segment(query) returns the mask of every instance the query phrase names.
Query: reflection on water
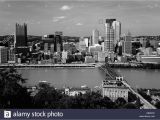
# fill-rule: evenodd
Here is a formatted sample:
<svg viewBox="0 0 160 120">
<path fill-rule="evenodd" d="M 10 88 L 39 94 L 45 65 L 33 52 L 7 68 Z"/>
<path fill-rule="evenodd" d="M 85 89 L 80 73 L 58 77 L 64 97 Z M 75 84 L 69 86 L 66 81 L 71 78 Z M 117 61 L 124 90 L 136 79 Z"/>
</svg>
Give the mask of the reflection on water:
<svg viewBox="0 0 160 120">
<path fill-rule="evenodd" d="M 65 68 L 60 68 L 54 69 L 55 68 L 51 69 L 38 69 L 22 70 L 18 70 L 22 75 L 23 77 L 28 79 L 27 84 L 28 85 L 35 85 L 40 81 L 47 81 L 51 83 L 53 85 L 57 87 L 55 88 L 61 88 L 65 86 L 74 87 L 79 87 L 86 84 L 88 87 L 93 88 L 96 86 L 100 86 L 100 85 L 105 78 L 105 73 L 97 68 L 93 69 L 87 68 L 81 68 L 77 69 L 73 68 L 74 69 L 70 68 L 69 69 Z"/>
</svg>

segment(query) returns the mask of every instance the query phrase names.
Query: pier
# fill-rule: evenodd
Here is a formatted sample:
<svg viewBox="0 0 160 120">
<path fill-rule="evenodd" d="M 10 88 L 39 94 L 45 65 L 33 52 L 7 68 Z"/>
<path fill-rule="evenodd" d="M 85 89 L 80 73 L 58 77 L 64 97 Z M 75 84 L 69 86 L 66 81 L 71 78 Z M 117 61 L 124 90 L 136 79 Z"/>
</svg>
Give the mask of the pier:
<svg viewBox="0 0 160 120">
<path fill-rule="evenodd" d="M 156 109 L 156 107 L 154 106 L 146 100 L 133 88 L 129 85 L 125 79 L 123 79 L 122 82 L 126 87 L 128 87 L 129 90 L 139 98 L 140 98 L 140 100 L 143 105 L 141 108 L 142 109 Z M 120 75 L 111 68 L 109 67 L 111 66 L 106 65 L 102 65 L 104 66 L 98 67 L 105 72 L 108 80 L 108 78 L 111 79 L 116 79 L 116 77 L 121 77 L 121 75 Z"/>
</svg>

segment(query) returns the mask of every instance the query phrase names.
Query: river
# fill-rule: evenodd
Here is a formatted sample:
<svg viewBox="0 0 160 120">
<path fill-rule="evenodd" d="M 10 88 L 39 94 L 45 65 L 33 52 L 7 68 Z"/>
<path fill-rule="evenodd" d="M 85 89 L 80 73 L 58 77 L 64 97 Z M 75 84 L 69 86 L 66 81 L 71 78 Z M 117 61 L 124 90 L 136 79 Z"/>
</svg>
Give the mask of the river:
<svg viewBox="0 0 160 120">
<path fill-rule="evenodd" d="M 24 69 L 18 70 L 22 75 L 23 77 L 28 79 L 27 81 L 27 85 L 34 85 L 38 84 L 39 81 L 47 81 L 57 88 L 61 88 L 65 86 L 72 87 L 79 87 L 83 85 L 87 85 L 88 87 L 93 88 L 96 86 L 100 86 L 102 82 L 105 78 L 105 73 L 99 69 L 97 68 L 77 68 L 79 69 L 73 68 L 54 68 L 50 69 L 44 68 L 41 68 L 37 69 Z M 137 88 L 160 88 L 160 70 L 142 69 L 118 69 L 116 68 L 115 70 L 123 76 L 125 76 L 124 77 L 132 87 Z"/>
<path fill-rule="evenodd" d="M 131 86 L 135 88 L 153 88 L 160 89 L 160 70 L 154 69 L 137 69 L 129 68 L 131 69 L 125 68 L 122 69 L 122 68 L 117 69 L 117 67 L 115 70 L 124 77 Z"/>
<path fill-rule="evenodd" d="M 93 88 L 96 86 L 100 86 L 102 82 L 105 78 L 105 73 L 99 69 L 97 68 L 53 68 L 49 69 L 45 68 L 40 68 L 38 69 L 22 69 L 18 70 L 22 75 L 23 77 L 28 79 L 27 81 L 27 85 L 34 85 L 38 84 L 39 81 L 47 81 L 57 88 L 61 88 L 65 86 L 72 87 L 79 87 L 83 85 L 87 85 L 88 87 Z"/>
</svg>

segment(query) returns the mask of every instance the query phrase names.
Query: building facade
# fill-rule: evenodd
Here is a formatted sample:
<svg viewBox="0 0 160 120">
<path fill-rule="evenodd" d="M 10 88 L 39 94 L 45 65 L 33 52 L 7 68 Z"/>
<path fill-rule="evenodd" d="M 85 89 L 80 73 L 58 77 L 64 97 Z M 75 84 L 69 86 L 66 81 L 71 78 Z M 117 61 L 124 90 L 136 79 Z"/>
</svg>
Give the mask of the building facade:
<svg viewBox="0 0 160 120">
<path fill-rule="evenodd" d="M 99 38 L 99 31 L 96 29 L 92 31 L 92 46 L 95 46 L 93 45 L 98 44 Z"/>
<path fill-rule="evenodd" d="M 119 98 L 124 98 L 127 102 L 128 100 L 128 93 L 129 89 L 125 86 L 123 85 L 121 81 L 115 80 L 104 80 L 102 84 L 103 89 L 102 87 L 102 93 L 103 97 L 107 96 L 108 97 L 113 101 L 117 100 Z"/>
<path fill-rule="evenodd" d="M 15 42 L 14 43 L 15 47 L 22 47 L 27 46 L 27 24 L 23 23 L 25 24 L 22 25 L 16 23 L 15 28 Z"/>
<path fill-rule="evenodd" d="M 132 39 L 131 35 L 132 34 L 128 33 L 129 34 L 123 37 L 122 46 L 122 52 L 126 54 L 132 54 L 132 41 L 131 43 Z"/>
<path fill-rule="evenodd" d="M 8 56 L 7 51 L 8 53 L 8 48 L 4 47 L 5 46 L 0 46 L 0 64 L 3 63 L 7 63 L 7 54 Z"/>
<path fill-rule="evenodd" d="M 115 20 L 117 19 L 106 19 L 105 28 L 105 35 L 104 46 L 104 50 L 105 52 L 109 51 L 107 52 L 111 52 L 115 51 L 115 47 L 119 40 L 120 40 L 121 30 L 121 23 L 117 21 Z"/>
<path fill-rule="evenodd" d="M 16 63 L 16 59 L 15 50 L 12 46 L 8 51 L 8 63 Z"/>
<path fill-rule="evenodd" d="M 87 94 L 85 93 L 90 92 L 90 89 L 86 87 L 84 88 L 65 88 L 65 94 L 69 96 L 74 96 L 82 94 Z"/>
</svg>

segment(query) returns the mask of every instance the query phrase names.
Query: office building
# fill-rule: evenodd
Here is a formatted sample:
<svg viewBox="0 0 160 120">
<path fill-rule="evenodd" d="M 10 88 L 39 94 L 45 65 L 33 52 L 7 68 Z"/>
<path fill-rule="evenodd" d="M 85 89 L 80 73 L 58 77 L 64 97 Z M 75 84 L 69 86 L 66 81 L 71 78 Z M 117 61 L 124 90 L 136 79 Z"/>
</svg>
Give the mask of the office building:
<svg viewBox="0 0 160 120">
<path fill-rule="evenodd" d="M 53 47 L 55 40 L 55 38 L 53 34 L 48 34 L 50 35 L 46 35 L 42 36 L 42 45 L 44 49 L 45 52 L 47 52 L 51 50 L 51 47 Z M 53 52 L 53 51 L 52 50 L 52 52 Z"/>
<path fill-rule="evenodd" d="M 11 47 L 8 51 L 8 63 L 16 63 L 16 57 L 15 52 L 15 48 Z"/>
<path fill-rule="evenodd" d="M 99 38 L 99 31 L 96 29 L 92 31 L 92 46 L 95 46 L 93 45 L 98 44 Z"/>
<path fill-rule="evenodd" d="M 98 61 L 101 62 L 105 62 L 105 58 L 108 57 L 108 53 L 106 52 L 98 52 Z"/>
<path fill-rule="evenodd" d="M 22 47 L 27 46 L 27 24 L 23 23 L 25 24 L 22 25 L 16 23 L 15 30 L 15 37 L 14 46 L 17 47 Z"/>
<path fill-rule="evenodd" d="M 105 28 L 105 35 L 104 46 L 104 50 L 105 52 L 109 51 L 107 52 L 111 52 L 115 51 L 115 47 L 119 40 L 120 40 L 121 30 L 121 23 L 117 21 L 115 20 L 117 19 L 106 19 Z"/>
<path fill-rule="evenodd" d="M 113 22 L 114 36 L 114 45 L 115 47 L 116 43 L 117 45 L 120 40 L 121 30 L 121 23 L 119 21 L 115 21 Z"/>
<path fill-rule="evenodd" d="M 87 47 L 89 47 L 89 39 L 90 38 L 86 37 L 84 39 L 86 46 Z"/>
<path fill-rule="evenodd" d="M 123 37 L 122 46 L 122 52 L 126 54 L 132 54 L 132 42 L 131 44 L 132 39 L 131 34 L 130 35 L 129 31 L 127 35 Z"/>
<path fill-rule="evenodd" d="M 59 31 L 57 31 L 56 30 L 55 35 L 54 48 L 55 52 L 61 52 L 63 51 L 63 44 L 62 37 L 63 33 Z M 59 51 L 57 51 L 57 50 L 58 50 Z"/>
<path fill-rule="evenodd" d="M 85 51 L 86 49 L 86 44 L 83 38 L 80 38 L 79 43 L 79 51 Z"/>
<path fill-rule="evenodd" d="M 4 47 L 5 46 L 0 46 L 0 64 L 3 63 L 7 63 L 7 56 L 8 48 Z"/>
<path fill-rule="evenodd" d="M 102 50 L 102 46 L 98 44 L 94 45 L 96 46 L 89 46 L 89 52 L 93 54 L 95 52 L 101 52 Z"/>
<path fill-rule="evenodd" d="M 85 63 L 95 63 L 95 61 L 94 57 L 90 56 L 86 56 L 85 59 Z"/>
</svg>

